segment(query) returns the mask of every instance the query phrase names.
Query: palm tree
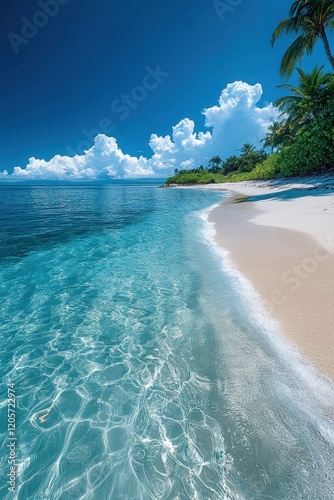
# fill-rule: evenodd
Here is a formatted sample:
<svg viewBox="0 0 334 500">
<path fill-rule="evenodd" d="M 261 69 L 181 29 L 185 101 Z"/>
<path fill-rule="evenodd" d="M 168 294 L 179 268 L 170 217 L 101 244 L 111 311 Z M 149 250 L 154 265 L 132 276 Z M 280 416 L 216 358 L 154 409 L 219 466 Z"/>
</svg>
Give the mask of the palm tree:
<svg viewBox="0 0 334 500">
<path fill-rule="evenodd" d="M 265 138 L 260 141 L 264 143 L 264 148 L 270 148 L 273 153 L 274 149 L 278 147 L 277 142 L 277 138 L 280 132 L 281 128 L 281 122 L 275 121 L 268 128 L 268 130 Z"/>
<path fill-rule="evenodd" d="M 248 156 L 255 151 L 256 148 L 251 144 L 249 143 L 247 143 L 243 145 L 240 150 L 239 150 L 243 157 L 244 156 Z"/>
<path fill-rule="evenodd" d="M 222 160 L 219 156 L 215 156 L 209 160 L 209 163 L 210 165 L 211 163 L 213 172 L 217 172 L 219 168 L 219 166 L 222 162 Z"/>
<path fill-rule="evenodd" d="M 334 57 L 331 51 L 326 30 L 334 29 L 334 4 L 333 0 L 295 0 L 290 9 L 289 14 L 290 17 L 281 21 L 276 28 L 272 36 L 271 45 L 273 46 L 278 38 L 283 34 L 295 34 L 299 36 L 296 39 L 290 46 L 285 53 L 282 60 L 279 73 L 286 78 L 290 77 L 298 60 L 301 60 L 305 54 L 311 54 L 318 40 L 321 39 L 323 43 L 327 57 L 334 70 Z"/>
<path fill-rule="evenodd" d="M 266 137 L 261 141 L 264 143 L 264 147 L 270 148 L 273 153 L 275 149 L 278 150 L 283 146 L 288 146 L 292 144 L 294 140 L 294 135 L 290 125 L 289 125 L 285 119 L 281 122 L 276 121 L 268 127 L 268 131 Z"/>
<path fill-rule="evenodd" d="M 291 95 L 280 97 L 274 104 L 281 112 L 281 116 L 287 115 L 287 123 L 293 128 L 298 128 L 309 119 L 313 117 L 308 115 L 312 107 L 312 103 L 315 102 L 320 90 L 326 86 L 332 77 L 331 73 L 323 73 L 323 66 L 319 68 L 316 66 L 310 74 L 297 67 L 299 84 L 298 87 L 288 84 L 278 85 L 277 88 L 282 88 L 289 91 Z M 303 104 L 309 104 L 310 106 L 303 106 Z"/>
</svg>

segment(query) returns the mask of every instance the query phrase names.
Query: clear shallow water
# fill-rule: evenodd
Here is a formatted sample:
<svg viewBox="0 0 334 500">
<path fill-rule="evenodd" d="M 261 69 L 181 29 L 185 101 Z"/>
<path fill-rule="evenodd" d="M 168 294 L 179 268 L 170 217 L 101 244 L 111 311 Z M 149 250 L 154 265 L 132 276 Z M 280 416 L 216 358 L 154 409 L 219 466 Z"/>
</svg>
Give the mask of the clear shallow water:
<svg viewBox="0 0 334 500">
<path fill-rule="evenodd" d="M 7 379 L 15 381 L 17 397 L 17 431 L 20 468 L 16 499 L 204 499 L 328 500 L 333 498 L 333 427 L 318 409 L 319 401 L 291 364 L 291 358 L 273 347 L 268 334 L 275 326 L 254 314 L 237 278 L 223 265 L 203 233 L 207 229 L 200 215 L 201 211 L 222 199 L 222 194 L 202 191 L 168 190 L 138 185 L 72 186 L 0 186 L 1 226 L 0 284 L 1 318 L 0 354 L 2 367 L 0 416 L 2 449 L 1 469 L 7 473 L 6 425 L 7 419 Z M 2 480 L 0 498 L 13 498 Z"/>
</svg>

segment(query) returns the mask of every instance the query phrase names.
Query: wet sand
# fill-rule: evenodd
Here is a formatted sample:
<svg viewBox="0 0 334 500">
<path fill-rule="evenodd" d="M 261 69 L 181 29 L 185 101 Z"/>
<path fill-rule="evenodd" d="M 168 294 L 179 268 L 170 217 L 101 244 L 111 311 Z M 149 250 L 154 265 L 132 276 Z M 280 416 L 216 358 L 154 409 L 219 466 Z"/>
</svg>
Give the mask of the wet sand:
<svg viewBox="0 0 334 500">
<path fill-rule="evenodd" d="M 254 181 L 197 186 L 191 188 L 200 189 L 220 190 L 228 193 L 229 198 L 209 213 L 209 221 L 214 223 L 216 231 L 216 243 L 228 251 L 231 262 L 252 284 L 259 293 L 267 309 L 281 324 L 283 334 L 306 361 L 329 380 L 334 382 L 334 177 L 332 173 L 322 176 L 314 176 L 290 180 Z"/>
<path fill-rule="evenodd" d="M 325 248 L 313 235 L 254 222 L 263 214 L 263 207 L 259 208 L 255 200 L 241 203 L 229 201 L 216 208 L 210 213 L 209 220 L 215 224 L 217 243 L 230 253 L 230 259 L 242 274 L 250 280 L 254 287 L 260 294 L 267 308 L 275 318 L 280 321 L 283 334 L 314 367 L 328 378 L 334 380 L 334 256 L 327 243 Z M 334 231 L 334 215 L 332 222 Z M 234 199 L 242 196 L 235 195 Z"/>
</svg>

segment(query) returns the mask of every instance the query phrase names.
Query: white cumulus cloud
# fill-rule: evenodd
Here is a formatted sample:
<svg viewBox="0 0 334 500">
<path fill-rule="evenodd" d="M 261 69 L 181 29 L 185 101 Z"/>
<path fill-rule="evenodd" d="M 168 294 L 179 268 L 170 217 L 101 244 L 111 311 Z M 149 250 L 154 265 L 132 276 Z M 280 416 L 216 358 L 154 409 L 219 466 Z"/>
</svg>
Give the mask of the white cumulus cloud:
<svg viewBox="0 0 334 500">
<path fill-rule="evenodd" d="M 249 142 L 259 147 L 261 139 L 265 136 L 270 124 L 278 117 L 278 112 L 271 103 L 266 106 L 261 108 L 257 106 L 261 98 L 263 93 L 261 84 L 257 84 L 253 86 L 243 82 L 238 81 L 228 85 L 222 92 L 217 105 L 204 110 L 204 114 L 206 119 L 205 123 L 207 127 L 212 127 L 212 141 L 215 151 L 223 157 L 229 156 L 235 154 L 242 144 Z"/>
<path fill-rule="evenodd" d="M 225 158 L 236 153 L 243 143 L 250 142 L 256 146 L 260 146 L 260 141 L 265 135 L 269 125 L 277 118 L 277 112 L 272 104 L 261 107 L 257 106 L 263 93 L 261 84 L 252 85 L 239 81 L 228 85 L 221 93 L 218 104 L 204 110 L 205 124 L 209 131 L 196 133 L 194 121 L 188 118 L 182 120 L 172 128 L 172 135 L 163 136 L 151 135 L 149 145 L 152 150 L 152 156 L 148 158 L 142 156 L 134 157 L 124 153 L 119 147 L 115 138 L 100 134 L 95 137 L 94 145 L 82 155 L 68 156 L 57 155 L 48 161 L 32 157 L 24 168 L 17 166 L 10 176 L 6 171 L 0 173 L 0 177 L 8 179 L 65 180 L 144 177 L 164 177 L 170 175 L 175 168 L 192 168 L 206 163 L 214 154 Z"/>
</svg>

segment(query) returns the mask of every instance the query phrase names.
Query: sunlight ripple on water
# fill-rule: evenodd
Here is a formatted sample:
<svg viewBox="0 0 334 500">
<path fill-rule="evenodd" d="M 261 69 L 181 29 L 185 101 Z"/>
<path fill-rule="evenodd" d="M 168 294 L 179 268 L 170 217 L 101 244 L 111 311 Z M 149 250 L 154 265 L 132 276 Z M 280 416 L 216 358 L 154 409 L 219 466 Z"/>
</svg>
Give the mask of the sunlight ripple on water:
<svg viewBox="0 0 334 500">
<path fill-rule="evenodd" d="M 248 303 L 241 295 L 230 273 L 220 270 L 217 254 L 203 237 L 203 222 L 199 212 L 222 199 L 222 193 L 157 189 L 153 186 L 133 185 L 72 186 L 1 186 L 1 216 L 3 242 L 0 257 L 1 331 L 2 401 L 6 400 L 7 380 L 15 380 L 17 396 L 17 427 L 19 463 L 16 498 L 24 500 L 41 498 L 64 499 L 258 499 L 329 500 L 333 491 L 333 428 L 325 417 L 313 407 L 309 388 L 277 353 L 266 337 L 265 328 L 252 320 Z M 2 430 L 2 470 L 7 470 L 6 431 Z M 2 483 L 0 498 L 14 498 Z M 7 407 L 2 403 L 0 420 L 6 422 Z"/>
</svg>

